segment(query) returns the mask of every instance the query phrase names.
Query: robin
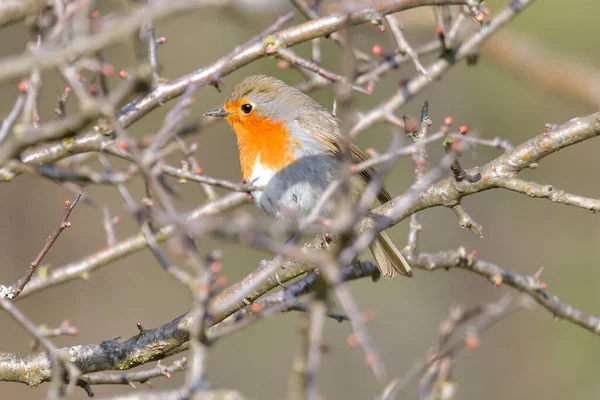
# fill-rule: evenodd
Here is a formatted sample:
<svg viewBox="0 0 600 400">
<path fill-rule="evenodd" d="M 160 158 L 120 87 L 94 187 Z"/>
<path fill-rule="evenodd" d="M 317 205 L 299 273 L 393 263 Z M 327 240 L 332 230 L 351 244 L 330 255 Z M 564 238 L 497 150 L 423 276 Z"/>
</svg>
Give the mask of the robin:
<svg viewBox="0 0 600 400">
<path fill-rule="evenodd" d="M 263 75 L 248 76 L 235 87 L 222 108 L 207 112 L 206 116 L 225 118 L 237 136 L 242 175 L 246 181 L 264 189 L 252 193 L 255 203 L 271 217 L 278 218 L 300 217 L 309 214 L 325 190 L 331 182 L 338 179 L 342 158 L 342 123 L 330 112 L 304 93 L 275 78 Z M 407 276 L 412 276 L 411 268 L 385 232 L 381 232 L 369 247 L 383 276 L 392 278 L 397 273 Z M 351 177 L 351 187 L 357 202 L 375 172 L 369 169 Z M 366 156 L 355 144 L 350 143 L 351 162 L 356 164 L 365 160 Z M 323 210 L 323 217 L 334 215 L 336 201 L 332 199 Z M 382 204 L 390 200 L 389 192 L 382 185 L 377 196 Z"/>
</svg>

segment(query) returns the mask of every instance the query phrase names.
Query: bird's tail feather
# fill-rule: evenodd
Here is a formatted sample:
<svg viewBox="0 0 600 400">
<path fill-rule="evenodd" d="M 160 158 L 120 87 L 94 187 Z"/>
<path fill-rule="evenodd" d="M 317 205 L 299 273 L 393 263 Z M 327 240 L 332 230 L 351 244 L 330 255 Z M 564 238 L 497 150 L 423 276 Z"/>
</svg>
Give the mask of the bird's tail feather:
<svg viewBox="0 0 600 400">
<path fill-rule="evenodd" d="M 394 277 L 398 273 L 408 277 L 412 277 L 412 270 L 407 262 L 400 252 L 391 241 L 389 237 L 385 232 L 381 232 L 369 247 L 375 259 L 382 276 L 389 278 Z"/>
</svg>

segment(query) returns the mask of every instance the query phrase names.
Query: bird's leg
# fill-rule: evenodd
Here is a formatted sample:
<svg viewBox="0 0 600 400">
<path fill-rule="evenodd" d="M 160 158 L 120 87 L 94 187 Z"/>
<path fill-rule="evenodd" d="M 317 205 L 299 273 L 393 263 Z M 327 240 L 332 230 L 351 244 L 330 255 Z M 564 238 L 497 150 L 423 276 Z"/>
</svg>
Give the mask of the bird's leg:
<svg viewBox="0 0 600 400">
<path fill-rule="evenodd" d="M 354 268 L 357 274 L 360 274 L 361 270 L 361 264 L 358 255 L 358 253 L 353 259 L 351 263 L 351 264 Z"/>
</svg>

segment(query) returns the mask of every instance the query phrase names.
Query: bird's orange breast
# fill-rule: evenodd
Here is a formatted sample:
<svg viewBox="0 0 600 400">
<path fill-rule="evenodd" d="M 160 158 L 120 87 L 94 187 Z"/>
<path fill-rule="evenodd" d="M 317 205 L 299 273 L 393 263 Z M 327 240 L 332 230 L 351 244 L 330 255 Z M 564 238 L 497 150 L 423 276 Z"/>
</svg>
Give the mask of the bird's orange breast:
<svg viewBox="0 0 600 400">
<path fill-rule="evenodd" d="M 257 159 L 260 155 L 260 163 L 264 168 L 271 169 L 278 171 L 294 161 L 294 155 L 293 146 L 299 146 L 298 141 L 293 138 L 282 122 L 274 121 L 269 118 L 259 116 L 255 114 L 245 115 L 234 115 L 227 117 L 227 119 L 236 134 L 240 156 L 240 161 L 242 173 L 244 179 L 249 179 L 252 174 Z"/>
</svg>

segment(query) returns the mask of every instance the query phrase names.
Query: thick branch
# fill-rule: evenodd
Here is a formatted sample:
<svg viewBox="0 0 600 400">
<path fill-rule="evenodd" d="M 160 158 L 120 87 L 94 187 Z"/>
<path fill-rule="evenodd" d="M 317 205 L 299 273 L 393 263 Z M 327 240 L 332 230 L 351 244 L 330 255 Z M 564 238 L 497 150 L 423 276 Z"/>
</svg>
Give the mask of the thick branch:
<svg viewBox="0 0 600 400">
<path fill-rule="evenodd" d="M 144 331 L 137 335 L 129 338 L 118 338 L 97 344 L 82 345 L 57 350 L 69 358 L 83 373 L 87 374 L 99 371 L 129 369 L 148 362 L 158 360 L 184 350 L 196 318 L 196 312 L 190 312 L 156 329 Z M 33 387 L 50 379 L 53 365 L 50 355 L 45 351 L 31 354 L 9 353 L 0 353 L 0 381 L 21 382 Z M 260 304 L 264 307 L 272 307 L 280 304 L 284 306 L 280 311 L 286 311 L 296 304 L 296 298 L 313 290 L 315 285 L 315 275 L 312 274 L 278 293 L 268 297 Z M 213 317 L 214 326 L 207 332 L 207 339 L 212 340 L 236 330 L 236 324 L 242 327 L 247 325 L 239 322 L 245 318 L 252 318 L 255 313 L 251 309 L 244 311 L 232 310 L 228 313 Z M 342 280 L 350 280 L 369 276 L 378 277 L 378 271 L 374 263 L 362 263 L 360 269 L 353 265 L 346 267 L 342 272 Z M 212 307 L 226 300 L 226 295 L 212 299 Z M 260 296 L 271 290 L 265 287 Z M 302 271 L 296 271 L 295 277 L 302 275 Z M 235 291 L 229 291 L 230 295 L 234 295 Z M 88 381 L 84 376 L 84 383 Z M 233 317 L 224 321 L 229 316 Z M 93 380 L 88 382 L 94 384 Z"/>
<path fill-rule="evenodd" d="M 400 213 L 394 212 L 396 204 L 403 196 L 399 196 L 374 210 L 360 222 L 364 231 L 378 223 L 382 230 L 394 225 L 416 212 L 433 207 L 453 207 L 460 203 L 461 198 L 483 191 L 501 187 L 504 183 L 514 179 L 515 168 L 507 166 L 508 160 L 514 160 L 517 151 L 521 155 L 522 167 L 538 162 L 547 155 L 566 147 L 594 137 L 600 134 L 600 112 L 585 117 L 573 119 L 549 132 L 541 134 L 517 147 L 511 152 L 506 153 L 481 167 L 481 179 L 473 184 L 467 181 L 457 182 L 451 177 L 428 186 L 419 196 L 418 201 L 410 208 Z M 21 298 L 40 290 L 63 283 L 81 276 L 118 259 L 146 248 L 147 244 L 142 234 L 129 237 L 115 245 L 98 251 L 90 256 L 60 268 L 54 268 L 46 278 L 34 277 L 19 297 Z M 236 193 L 212 202 L 192 213 L 189 217 L 194 218 L 215 213 L 238 206 L 249 200 L 244 193 Z M 158 241 L 163 241 L 174 234 L 174 226 L 165 226 L 155 235 Z M 292 265 L 305 271 L 315 268 L 304 262 L 294 261 L 286 263 L 285 271 L 289 271 Z M 308 245 L 318 249 L 323 248 L 322 240 L 317 237 Z M 273 289 L 278 283 L 274 278 L 263 283 Z M 284 272 L 280 272 L 279 277 L 285 282 Z M 539 146 L 547 147 L 542 154 Z M 269 264 L 265 264 L 260 267 L 268 268 Z"/>
<path fill-rule="evenodd" d="M 319 37 L 326 36 L 349 26 L 372 22 L 375 17 L 379 17 L 417 7 L 438 5 L 465 4 L 467 1 L 453 0 L 391 0 L 378 2 L 377 11 L 372 8 L 367 8 L 346 14 L 337 14 L 306 22 L 279 32 L 270 37 L 267 42 L 252 43 L 247 47 L 236 52 L 234 57 L 226 56 L 209 65 L 169 83 L 155 88 L 151 93 L 123 108 L 119 121 L 125 126 L 129 126 L 155 108 L 162 105 L 167 101 L 182 94 L 189 85 L 205 85 L 211 83 L 215 76 L 222 77 L 254 61 L 267 55 L 267 44 L 272 44 L 278 47 L 289 47 Z"/>
<path fill-rule="evenodd" d="M 600 135 L 600 113 L 595 113 L 584 117 L 576 118 L 547 132 L 542 133 L 518 146 L 512 151 L 502 155 L 480 168 L 481 179 L 476 182 L 469 182 L 465 180 L 458 182 L 453 178 L 448 178 L 429 186 L 424 192 L 420 194 L 418 202 L 407 209 L 397 206 L 404 198 L 399 196 L 372 211 L 372 213 L 361 221 L 363 231 L 376 225 L 381 229 L 386 229 L 396 224 L 414 213 L 428 208 L 440 206 L 452 207 L 458 204 L 462 198 L 480 192 L 501 187 L 513 179 L 516 173 L 527 167 L 539 162 L 545 157 L 555 152 L 572 145 Z M 535 196 L 524 188 L 522 193 Z M 563 204 L 578 205 L 577 201 Z"/>
<path fill-rule="evenodd" d="M 376 11 L 372 7 L 344 14 L 338 14 L 311 21 L 280 31 L 261 41 L 250 41 L 243 47 L 234 49 L 231 53 L 209 65 L 175 80 L 157 85 L 152 91 L 123 107 L 118 113 L 118 122 L 126 128 L 169 100 L 181 95 L 191 86 L 200 87 L 211 84 L 222 77 L 242 67 L 275 51 L 280 47 L 289 47 L 319 37 L 325 36 L 349 26 L 372 22 L 376 18 L 381 18 L 385 15 L 417 7 L 438 5 L 465 4 L 466 0 L 391 0 L 379 2 Z M 64 61 L 63 49 L 33 57 L 23 57 L 0 62 L 0 80 L 10 77 L 18 76 L 35 67 L 48 68 L 58 65 Z M 125 28 L 113 29 L 108 33 L 100 33 L 94 36 L 74 40 L 64 51 L 68 54 L 77 54 L 106 45 L 116 37 L 120 39 L 123 33 L 121 29 L 131 30 L 130 25 Z M 148 11 L 142 12 L 123 18 L 123 25 L 131 24 L 137 28 L 146 20 L 160 16 L 166 16 L 178 9 L 168 4 L 167 8 L 156 6 Z M 86 136 L 86 141 L 99 141 L 102 136 L 111 132 L 113 128 L 105 127 L 95 133 L 91 132 L 81 133 Z M 11 147 L 0 154 L 0 166 L 13 154 L 15 149 Z M 179 8 L 183 9 L 190 6 L 183 2 Z"/>
<path fill-rule="evenodd" d="M 465 249 L 446 251 L 433 254 L 420 254 L 415 258 L 412 266 L 430 271 L 455 268 L 463 269 L 477 274 L 486 278 L 498 286 L 502 284 L 512 287 L 528 295 L 553 314 L 555 318 L 569 321 L 595 334 L 600 336 L 600 318 L 576 309 L 570 305 L 563 302 L 557 297 L 549 293 L 545 289 L 546 285 L 540 282 L 537 276 L 523 276 L 502 268 L 492 263 L 478 259 L 466 254 Z"/>
<path fill-rule="evenodd" d="M 534 2 L 534 0 L 514 0 L 493 18 L 490 22 L 474 33 L 449 57 L 443 57 L 432 64 L 426 69 L 427 74 L 421 74 L 409 81 L 405 87 L 400 90 L 386 101 L 364 114 L 361 119 L 353 128 L 351 133 L 354 137 L 374 124 L 385 120 L 388 115 L 398 108 L 405 104 L 417 93 L 436 80 L 458 62 L 477 51 L 482 44 L 496 32 L 528 6 Z"/>
</svg>

